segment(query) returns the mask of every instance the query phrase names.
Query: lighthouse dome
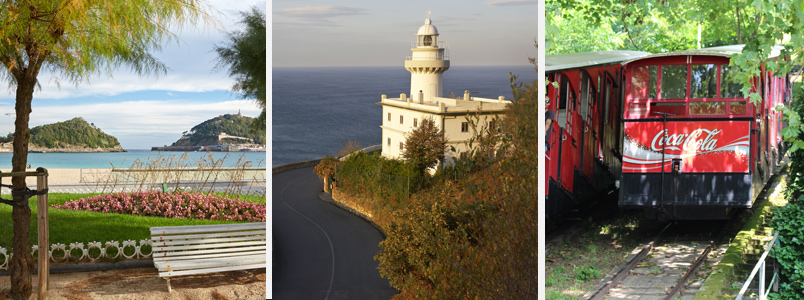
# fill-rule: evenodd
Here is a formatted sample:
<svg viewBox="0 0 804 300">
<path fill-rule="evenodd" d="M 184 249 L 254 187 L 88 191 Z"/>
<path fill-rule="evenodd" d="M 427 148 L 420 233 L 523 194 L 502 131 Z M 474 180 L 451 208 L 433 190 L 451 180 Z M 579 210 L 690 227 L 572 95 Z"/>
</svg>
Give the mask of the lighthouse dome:
<svg viewBox="0 0 804 300">
<path fill-rule="evenodd" d="M 429 17 L 425 20 L 425 24 L 420 27 L 418 31 L 417 35 L 438 35 L 438 31 L 437 31 L 436 27 L 431 24 L 431 20 Z"/>
</svg>

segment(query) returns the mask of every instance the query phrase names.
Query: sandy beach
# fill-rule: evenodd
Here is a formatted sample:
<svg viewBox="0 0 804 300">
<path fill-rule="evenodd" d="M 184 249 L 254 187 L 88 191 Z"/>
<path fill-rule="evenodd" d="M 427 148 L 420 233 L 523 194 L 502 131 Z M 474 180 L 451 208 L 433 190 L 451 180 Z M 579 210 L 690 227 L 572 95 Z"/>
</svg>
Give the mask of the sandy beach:
<svg viewBox="0 0 804 300">
<path fill-rule="evenodd" d="M 81 169 L 47 169 L 48 173 L 48 180 L 49 184 L 73 184 L 81 182 Z M 36 177 L 27 177 L 26 181 L 29 186 L 36 186 Z M 6 177 L 2 177 L 2 184 L 10 184 L 11 182 L 10 178 Z M 9 169 L 1 169 L 0 172 L 7 173 L 12 171 Z M 26 170 L 30 172 L 35 172 L 35 169 Z"/>
</svg>

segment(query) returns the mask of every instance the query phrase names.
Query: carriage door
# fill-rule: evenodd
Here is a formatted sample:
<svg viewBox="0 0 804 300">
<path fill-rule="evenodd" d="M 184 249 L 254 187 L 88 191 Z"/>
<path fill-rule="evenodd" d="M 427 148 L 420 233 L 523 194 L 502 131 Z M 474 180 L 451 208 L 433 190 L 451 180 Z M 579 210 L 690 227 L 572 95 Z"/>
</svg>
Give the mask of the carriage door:
<svg viewBox="0 0 804 300">
<path fill-rule="evenodd" d="M 596 137 L 596 129 L 593 122 L 594 104 L 594 97 L 595 95 L 591 78 L 588 73 L 581 71 L 581 91 L 580 93 L 581 97 L 580 116 L 582 117 L 581 130 L 582 151 L 581 152 L 580 167 L 588 180 L 592 181 L 594 169 L 594 159 L 597 148 Z"/>
<path fill-rule="evenodd" d="M 573 182 L 574 168 L 578 162 L 578 149 L 575 137 L 575 122 L 576 98 L 568 77 L 562 73 L 560 85 L 557 122 L 562 128 L 559 141 L 561 151 L 559 159 L 560 165 L 559 176 L 561 185 L 569 192 L 573 192 Z"/>
</svg>

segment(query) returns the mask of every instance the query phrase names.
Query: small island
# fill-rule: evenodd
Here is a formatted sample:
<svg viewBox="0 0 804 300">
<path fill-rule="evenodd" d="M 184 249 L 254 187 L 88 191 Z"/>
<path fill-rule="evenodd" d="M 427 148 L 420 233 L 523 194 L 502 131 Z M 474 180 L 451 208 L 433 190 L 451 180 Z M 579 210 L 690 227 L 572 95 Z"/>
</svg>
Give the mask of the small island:
<svg viewBox="0 0 804 300">
<path fill-rule="evenodd" d="M 28 152 L 35 153 L 83 153 L 106 152 L 127 152 L 122 147 L 116 137 L 106 134 L 99 128 L 80 117 L 77 117 L 70 120 L 35 127 L 30 130 L 31 135 Z M 9 133 L 6 137 L 0 137 L 0 152 L 13 152 L 13 133 Z"/>
<path fill-rule="evenodd" d="M 265 146 L 266 134 L 264 127 L 259 130 L 252 130 L 252 123 L 255 118 L 243 116 L 240 113 L 236 114 L 225 114 L 205 121 L 195 126 L 189 131 L 185 131 L 180 139 L 169 146 L 157 147 L 152 147 L 151 151 L 210 151 L 233 152 L 266 152 Z"/>
</svg>

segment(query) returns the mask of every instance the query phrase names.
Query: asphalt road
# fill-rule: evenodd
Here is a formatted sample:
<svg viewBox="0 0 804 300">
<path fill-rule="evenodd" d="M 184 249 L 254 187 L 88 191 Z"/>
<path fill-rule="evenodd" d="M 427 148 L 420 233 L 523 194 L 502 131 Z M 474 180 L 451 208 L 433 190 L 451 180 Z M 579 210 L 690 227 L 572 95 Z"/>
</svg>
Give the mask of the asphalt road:
<svg viewBox="0 0 804 300">
<path fill-rule="evenodd" d="M 272 199 L 273 253 L 273 274 L 272 291 L 274 299 L 389 299 L 398 292 L 389 286 L 389 282 L 380 276 L 377 261 L 372 258 L 379 250 L 379 243 L 383 238 L 381 233 L 367 222 L 350 213 L 320 199 L 323 184 L 313 172 L 313 167 L 289 170 L 272 176 Z"/>
</svg>

